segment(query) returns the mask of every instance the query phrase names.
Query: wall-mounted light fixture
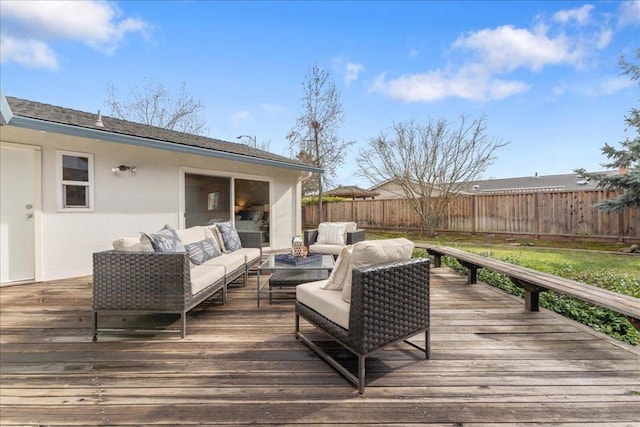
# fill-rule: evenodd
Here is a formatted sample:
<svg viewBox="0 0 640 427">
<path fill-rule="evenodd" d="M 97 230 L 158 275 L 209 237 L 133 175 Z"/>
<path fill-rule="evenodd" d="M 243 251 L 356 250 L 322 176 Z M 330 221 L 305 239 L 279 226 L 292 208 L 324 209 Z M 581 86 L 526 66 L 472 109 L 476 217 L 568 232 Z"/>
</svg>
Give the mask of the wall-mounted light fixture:
<svg viewBox="0 0 640 427">
<path fill-rule="evenodd" d="M 110 170 L 115 174 L 117 174 L 121 172 L 130 171 L 131 173 L 135 173 L 137 170 L 138 169 L 134 166 L 119 165 L 119 166 L 114 167 Z"/>
</svg>

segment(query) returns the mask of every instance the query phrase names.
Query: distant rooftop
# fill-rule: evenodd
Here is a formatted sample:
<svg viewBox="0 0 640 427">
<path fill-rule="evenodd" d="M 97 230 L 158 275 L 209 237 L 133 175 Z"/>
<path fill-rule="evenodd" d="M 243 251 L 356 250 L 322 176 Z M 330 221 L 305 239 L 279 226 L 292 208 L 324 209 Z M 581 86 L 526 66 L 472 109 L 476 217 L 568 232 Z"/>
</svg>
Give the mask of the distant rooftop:
<svg viewBox="0 0 640 427">
<path fill-rule="evenodd" d="M 470 186 L 463 191 L 470 194 L 503 193 L 513 193 L 537 191 L 539 192 L 556 191 L 566 191 L 593 190 L 597 188 L 596 183 L 579 177 L 576 173 L 570 174 L 546 175 L 538 175 L 523 177 L 482 180 L 469 185 Z M 598 173 L 609 175 L 615 175 L 619 171 L 603 171 Z"/>
</svg>

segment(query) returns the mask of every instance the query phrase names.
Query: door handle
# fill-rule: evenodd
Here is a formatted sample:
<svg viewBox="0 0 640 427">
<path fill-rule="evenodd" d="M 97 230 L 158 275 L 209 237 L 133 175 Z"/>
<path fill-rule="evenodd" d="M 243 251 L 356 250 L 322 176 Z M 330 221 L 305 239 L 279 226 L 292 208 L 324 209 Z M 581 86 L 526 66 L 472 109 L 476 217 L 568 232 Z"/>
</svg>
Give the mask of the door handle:
<svg viewBox="0 0 640 427">
<path fill-rule="evenodd" d="M 33 214 L 32 213 L 28 213 L 27 212 L 26 217 L 29 219 L 33 218 Z"/>
</svg>

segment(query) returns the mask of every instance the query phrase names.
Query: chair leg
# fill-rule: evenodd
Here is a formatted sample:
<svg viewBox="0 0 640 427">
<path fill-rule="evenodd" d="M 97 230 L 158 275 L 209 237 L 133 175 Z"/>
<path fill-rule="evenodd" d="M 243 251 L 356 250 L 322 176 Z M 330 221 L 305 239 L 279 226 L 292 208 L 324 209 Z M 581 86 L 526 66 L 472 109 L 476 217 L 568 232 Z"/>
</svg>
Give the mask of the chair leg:
<svg viewBox="0 0 640 427">
<path fill-rule="evenodd" d="M 430 330 L 428 329 L 426 330 L 425 331 L 425 358 L 428 359 L 430 358 L 431 349 L 430 346 Z"/>
<path fill-rule="evenodd" d="M 186 311 L 182 311 L 181 316 L 181 338 L 185 338 L 186 336 Z"/>
<path fill-rule="evenodd" d="M 364 393 L 365 385 L 365 374 L 366 356 L 358 355 L 358 382 L 359 394 L 363 394 Z"/>
<path fill-rule="evenodd" d="M 92 340 L 93 342 L 97 342 L 97 338 L 98 320 L 98 315 L 97 311 L 94 311 L 93 314 L 93 336 Z"/>
</svg>

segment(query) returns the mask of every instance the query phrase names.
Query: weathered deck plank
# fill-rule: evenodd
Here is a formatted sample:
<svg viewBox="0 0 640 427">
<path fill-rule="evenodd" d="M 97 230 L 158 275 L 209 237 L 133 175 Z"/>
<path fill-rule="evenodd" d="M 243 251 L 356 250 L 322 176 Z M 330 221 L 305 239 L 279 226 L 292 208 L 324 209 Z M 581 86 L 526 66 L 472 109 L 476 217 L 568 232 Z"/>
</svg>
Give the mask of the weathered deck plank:
<svg viewBox="0 0 640 427">
<path fill-rule="evenodd" d="M 363 395 L 293 337 L 293 303 L 285 301 L 256 308 L 254 287 L 232 289 L 225 307 L 217 301 L 206 302 L 189 316 L 187 337 L 181 340 L 177 334 L 131 335 L 101 335 L 98 343 L 91 343 L 90 278 L 0 288 L 0 425 L 72 425 L 169 424 L 249 425 L 254 424 L 311 425 L 375 424 L 380 425 L 515 425 L 618 426 L 640 425 L 640 351 L 547 311 L 533 313 L 522 310 L 521 301 L 483 284 L 467 287 L 464 278 L 442 267 L 432 273 L 432 357 L 428 361 L 406 346 L 397 345 L 372 356 L 368 362 L 368 385 Z M 177 327 L 178 316 L 154 315 L 110 318 L 113 326 L 125 324 Z M 324 339 L 323 345 L 346 359 L 349 355 Z M 306 330 L 322 341 L 322 336 L 305 324 Z"/>
</svg>

